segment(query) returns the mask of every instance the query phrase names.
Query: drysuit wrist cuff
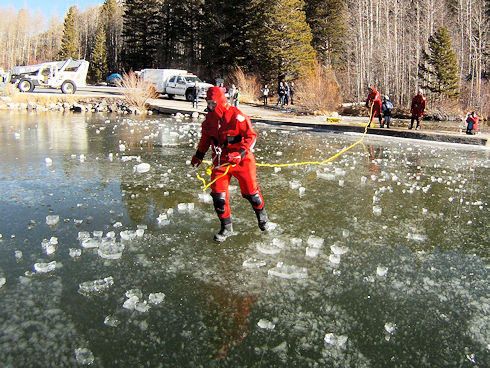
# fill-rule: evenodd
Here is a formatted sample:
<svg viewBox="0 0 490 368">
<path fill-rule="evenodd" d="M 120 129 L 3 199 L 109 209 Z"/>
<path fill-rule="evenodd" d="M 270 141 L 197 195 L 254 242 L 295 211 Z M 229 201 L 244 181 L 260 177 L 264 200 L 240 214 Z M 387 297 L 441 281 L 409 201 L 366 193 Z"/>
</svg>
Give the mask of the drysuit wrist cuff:
<svg viewBox="0 0 490 368">
<path fill-rule="evenodd" d="M 244 148 L 242 148 L 238 151 L 240 154 L 242 159 L 244 158 L 247 152 Z"/>
</svg>

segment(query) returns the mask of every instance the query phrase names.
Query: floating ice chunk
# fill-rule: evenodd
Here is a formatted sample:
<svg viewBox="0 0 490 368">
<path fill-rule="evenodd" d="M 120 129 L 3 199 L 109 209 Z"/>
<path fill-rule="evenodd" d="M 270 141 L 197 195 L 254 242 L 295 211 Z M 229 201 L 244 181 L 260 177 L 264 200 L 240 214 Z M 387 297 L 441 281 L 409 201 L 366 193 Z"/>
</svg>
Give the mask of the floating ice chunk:
<svg viewBox="0 0 490 368">
<path fill-rule="evenodd" d="M 85 160 L 85 155 L 84 154 L 80 154 L 79 157 L 79 161 L 83 163 Z"/>
<path fill-rule="evenodd" d="M 81 247 L 85 249 L 87 249 L 98 248 L 100 245 L 100 239 L 88 238 L 86 238 L 81 241 Z"/>
<path fill-rule="evenodd" d="M 259 268 L 265 266 L 266 266 L 266 262 L 261 260 L 258 260 L 254 258 L 249 258 L 243 262 L 242 265 L 245 268 L 251 268 L 249 269 L 255 268 Z"/>
<path fill-rule="evenodd" d="M 14 253 L 14 256 L 17 262 L 21 261 L 23 257 L 23 255 L 22 251 L 18 250 L 17 249 Z"/>
<path fill-rule="evenodd" d="M 119 144 L 119 151 L 124 152 L 126 150 L 126 146 L 123 144 Z"/>
<path fill-rule="evenodd" d="M 344 229 L 342 233 L 343 237 L 346 238 L 350 235 L 350 231 L 346 229 Z"/>
<path fill-rule="evenodd" d="M 115 232 L 113 231 L 111 231 L 107 233 L 106 236 L 108 238 L 115 238 Z"/>
<path fill-rule="evenodd" d="M 124 302 L 122 307 L 125 309 L 132 310 L 134 310 L 136 306 L 139 302 L 139 300 L 138 296 L 134 296 L 136 295 L 130 297 Z"/>
<path fill-rule="evenodd" d="M 317 171 L 317 177 L 326 180 L 335 180 L 336 177 L 335 174 L 331 173 L 324 173 L 320 171 Z"/>
<path fill-rule="evenodd" d="M 332 333 L 327 333 L 324 338 L 325 343 L 335 346 L 343 346 L 347 342 L 348 338 L 347 336 L 341 335 L 336 335 Z"/>
<path fill-rule="evenodd" d="M 382 212 L 382 208 L 379 206 L 375 205 L 374 207 L 373 205 L 373 214 L 376 216 L 381 216 Z"/>
<path fill-rule="evenodd" d="M 420 234 L 408 233 L 407 235 L 407 239 L 419 242 L 423 242 L 427 240 L 427 236 Z"/>
<path fill-rule="evenodd" d="M 103 231 L 99 231 L 101 230 L 97 231 L 93 231 L 93 236 L 97 238 L 101 238 L 103 235 Z"/>
<path fill-rule="evenodd" d="M 298 189 L 301 185 L 301 183 L 300 182 L 296 180 L 293 180 L 289 182 L 290 188 L 294 190 Z"/>
<path fill-rule="evenodd" d="M 301 246 L 303 241 L 301 240 L 303 239 L 297 238 L 291 238 L 290 241 L 293 246 L 297 247 Z"/>
<path fill-rule="evenodd" d="M 309 257 L 314 258 L 318 256 L 320 250 L 321 249 L 317 248 L 306 247 L 306 256 Z"/>
<path fill-rule="evenodd" d="M 384 326 L 385 331 L 390 334 L 393 334 L 396 329 L 397 325 L 396 324 L 391 322 L 386 322 Z"/>
<path fill-rule="evenodd" d="M 345 246 L 342 246 L 336 243 L 332 245 L 331 244 L 330 248 L 333 254 L 337 255 L 341 255 L 346 254 L 349 250 L 349 248 Z"/>
<path fill-rule="evenodd" d="M 306 189 L 303 187 L 299 187 L 299 195 L 302 196 L 305 194 Z"/>
<path fill-rule="evenodd" d="M 42 243 L 41 244 L 42 248 L 46 255 L 50 255 L 56 252 L 56 246 L 46 239 L 43 239 Z"/>
<path fill-rule="evenodd" d="M 148 300 L 150 304 L 157 305 L 161 303 L 162 303 L 165 298 L 165 294 L 160 292 L 156 293 L 150 293 L 149 296 Z"/>
<path fill-rule="evenodd" d="M 311 247 L 316 248 L 320 248 L 322 247 L 324 243 L 324 239 L 317 236 L 311 235 L 310 235 L 307 240 L 307 244 Z"/>
<path fill-rule="evenodd" d="M 104 320 L 104 324 L 111 327 L 117 327 L 120 323 L 120 321 L 115 317 L 111 315 L 110 316 L 106 316 L 106 317 Z"/>
<path fill-rule="evenodd" d="M 134 309 L 135 310 L 141 313 L 144 313 L 148 311 L 151 307 L 146 300 L 145 301 L 139 302 L 135 304 Z"/>
<path fill-rule="evenodd" d="M 268 270 L 268 275 L 286 279 L 304 279 L 308 277 L 307 269 L 305 268 L 292 265 L 288 266 L 289 265 L 283 265 L 283 263 L 279 261 L 275 267 Z"/>
<path fill-rule="evenodd" d="M 388 272 L 388 268 L 386 267 L 381 266 L 377 266 L 377 269 L 376 274 L 381 277 L 386 276 Z"/>
<path fill-rule="evenodd" d="M 281 151 L 277 151 L 276 154 L 278 156 L 282 156 L 283 153 Z"/>
<path fill-rule="evenodd" d="M 281 171 L 282 169 L 279 167 L 275 167 L 274 170 L 275 173 L 277 173 Z"/>
<path fill-rule="evenodd" d="M 130 241 L 135 239 L 137 235 L 136 232 L 137 231 L 125 230 L 123 231 L 121 231 L 120 234 L 121 239 L 124 240 Z"/>
<path fill-rule="evenodd" d="M 51 272 L 55 270 L 57 266 L 57 262 L 55 261 L 51 261 L 53 262 L 45 263 L 35 263 L 33 267 L 35 272 L 40 273 L 47 273 Z"/>
<path fill-rule="evenodd" d="M 361 176 L 361 184 L 365 184 L 367 182 L 368 178 L 364 176 Z"/>
<path fill-rule="evenodd" d="M 288 347 L 287 343 L 288 342 L 284 341 L 283 342 L 270 350 L 273 352 L 279 354 L 283 354 L 287 353 Z"/>
<path fill-rule="evenodd" d="M 283 249 L 285 246 L 285 241 L 281 239 L 277 238 L 273 238 L 272 242 L 272 246 L 273 245 L 281 249 Z"/>
<path fill-rule="evenodd" d="M 144 173 L 149 171 L 151 167 L 150 164 L 146 163 L 141 163 L 137 165 L 133 168 L 134 173 L 135 172 L 140 173 Z"/>
<path fill-rule="evenodd" d="M 341 176 L 345 176 L 346 172 L 344 169 L 340 168 L 335 168 L 335 175 Z"/>
<path fill-rule="evenodd" d="M 136 230 L 136 236 L 139 237 L 143 237 L 145 230 L 146 229 L 142 229 L 140 228 Z"/>
<path fill-rule="evenodd" d="M 268 245 L 268 244 L 259 243 L 257 246 L 257 250 L 261 253 L 269 255 L 273 255 L 277 254 L 281 252 L 281 249 L 276 246 L 272 244 Z"/>
<path fill-rule="evenodd" d="M 211 203 L 212 201 L 212 197 L 207 193 L 199 193 L 198 195 L 198 199 L 200 202 L 207 203 Z"/>
<path fill-rule="evenodd" d="M 50 215 L 46 216 L 46 224 L 49 226 L 53 226 L 57 224 L 58 224 L 59 220 L 60 220 L 59 215 Z"/>
<path fill-rule="evenodd" d="M 84 283 L 79 284 L 79 287 L 78 291 L 80 294 L 88 296 L 88 295 L 93 294 L 100 293 L 107 290 L 114 285 L 113 277 L 110 276 L 105 278 L 92 281 L 82 282 Z"/>
<path fill-rule="evenodd" d="M 258 327 L 262 329 L 272 330 L 275 328 L 275 324 L 265 319 L 260 319 L 257 324 Z"/>
<path fill-rule="evenodd" d="M 51 166 L 52 164 L 52 159 L 48 157 L 47 157 L 44 159 L 46 166 Z"/>
<path fill-rule="evenodd" d="M 166 225 L 170 224 L 170 220 L 169 222 L 167 215 L 162 213 L 158 216 L 157 221 L 158 225 L 162 226 L 166 226 Z"/>
<path fill-rule="evenodd" d="M 329 261 L 333 264 L 339 264 L 341 262 L 341 258 L 339 254 L 330 254 L 329 259 Z"/>
<path fill-rule="evenodd" d="M 98 249 L 98 254 L 101 258 L 108 259 L 116 260 L 121 258 L 124 248 L 124 244 L 120 243 L 117 243 L 115 239 L 104 238 L 101 242 Z"/>
<path fill-rule="evenodd" d="M 82 252 L 82 251 L 83 250 L 79 249 L 70 248 L 69 251 L 69 256 L 72 258 L 76 258 L 81 256 Z"/>
<path fill-rule="evenodd" d="M 5 284 L 6 282 L 6 278 L 5 277 L 1 277 L 0 275 L 0 288 L 2 288 Z"/>
<path fill-rule="evenodd" d="M 344 181 L 345 180 L 341 179 L 339 181 L 339 186 L 343 187 L 344 185 Z"/>
<path fill-rule="evenodd" d="M 85 348 L 78 348 L 76 349 L 75 350 L 75 356 L 78 364 L 85 365 L 90 365 L 94 362 L 94 358 L 93 354 L 89 349 Z"/>
</svg>

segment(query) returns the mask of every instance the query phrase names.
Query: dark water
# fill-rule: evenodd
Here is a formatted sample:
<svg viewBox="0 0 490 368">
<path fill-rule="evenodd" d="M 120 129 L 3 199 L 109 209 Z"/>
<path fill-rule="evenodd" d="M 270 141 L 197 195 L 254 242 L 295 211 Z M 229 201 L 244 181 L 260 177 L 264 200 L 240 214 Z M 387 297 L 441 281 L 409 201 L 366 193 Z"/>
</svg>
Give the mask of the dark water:
<svg viewBox="0 0 490 368">
<path fill-rule="evenodd" d="M 490 365 L 489 234 L 489 150 L 484 148 L 370 137 L 329 164 L 277 169 L 258 168 L 259 181 L 274 228 L 269 234 L 258 231 L 252 210 L 234 182 L 231 196 L 235 235 L 222 245 L 211 240 L 219 226 L 208 194 L 202 193 L 195 171 L 188 164 L 198 138 L 200 121 L 151 118 L 137 120 L 116 116 L 0 113 L 0 235 L 0 300 L 0 361 L 4 367 L 67 367 L 88 365 L 102 367 L 485 367 Z M 265 163 L 321 161 L 358 140 L 360 136 L 257 126 L 256 160 Z M 46 216 L 60 216 L 56 223 L 48 226 Z M 150 165 L 147 172 L 137 172 L 142 162 Z"/>
</svg>

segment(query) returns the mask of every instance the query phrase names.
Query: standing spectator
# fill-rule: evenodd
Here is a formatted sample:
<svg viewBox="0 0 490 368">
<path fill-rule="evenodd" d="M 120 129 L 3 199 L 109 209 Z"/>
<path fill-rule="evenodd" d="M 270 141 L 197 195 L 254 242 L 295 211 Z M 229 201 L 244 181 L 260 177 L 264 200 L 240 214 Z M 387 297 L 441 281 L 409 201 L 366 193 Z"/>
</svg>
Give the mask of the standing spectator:
<svg viewBox="0 0 490 368">
<path fill-rule="evenodd" d="M 466 119 L 467 125 L 466 134 L 473 135 L 477 134 L 478 132 L 478 125 L 479 117 L 474 111 L 468 114 Z"/>
<path fill-rule="evenodd" d="M 280 82 L 278 88 L 277 93 L 278 91 L 278 99 L 276 105 L 276 106 L 280 104 L 282 108 L 284 105 L 284 101 L 285 91 L 286 93 L 285 88 L 283 82 Z"/>
<path fill-rule="evenodd" d="M 200 92 L 197 80 L 194 85 L 191 89 L 192 107 L 193 108 L 198 108 L 199 96 L 199 92 Z"/>
<path fill-rule="evenodd" d="M 426 100 L 424 96 L 423 95 L 423 90 L 419 88 L 417 95 L 412 99 L 411 106 L 411 123 L 409 129 L 413 128 L 414 119 L 417 123 L 415 130 L 420 130 L 420 121 L 424 113 L 426 105 Z"/>
<path fill-rule="evenodd" d="M 285 105 L 289 105 L 290 89 L 288 82 L 285 82 L 285 88 L 284 103 Z"/>
<path fill-rule="evenodd" d="M 222 82 L 221 84 L 220 82 L 219 87 L 223 92 L 225 95 L 227 91 L 227 90 L 224 86 Z"/>
<path fill-rule="evenodd" d="M 392 111 L 394 107 L 390 100 L 389 95 L 385 95 L 383 100 L 382 107 L 382 111 L 384 119 L 384 123 L 382 122 L 381 124 L 381 128 L 383 128 L 385 122 L 387 128 L 391 127 L 390 126 Z"/>
<path fill-rule="evenodd" d="M 292 106 L 294 103 L 294 97 L 295 89 L 294 91 L 295 85 L 294 87 L 294 82 L 291 81 L 289 85 L 290 93 L 290 102 Z"/>
<path fill-rule="evenodd" d="M 239 103 L 240 89 L 241 88 L 237 87 L 233 96 L 233 101 L 232 106 L 238 107 Z"/>
<path fill-rule="evenodd" d="M 231 84 L 233 85 L 229 88 L 228 93 L 229 102 L 233 107 L 234 105 L 234 96 L 236 92 L 236 88 L 234 84 Z"/>
<path fill-rule="evenodd" d="M 264 105 L 268 105 L 268 99 L 269 91 L 267 83 L 266 85 L 265 83 L 264 88 L 261 89 L 263 99 L 263 103 Z"/>
</svg>

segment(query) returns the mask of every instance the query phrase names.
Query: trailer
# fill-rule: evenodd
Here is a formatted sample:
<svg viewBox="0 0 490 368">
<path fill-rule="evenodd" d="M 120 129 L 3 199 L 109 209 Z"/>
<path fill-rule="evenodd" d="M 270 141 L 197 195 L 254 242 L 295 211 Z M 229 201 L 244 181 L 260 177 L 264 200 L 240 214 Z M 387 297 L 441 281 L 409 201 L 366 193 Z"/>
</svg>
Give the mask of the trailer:
<svg viewBox="0 0 490 368">
<path fill-rule="evenodd" d="M 15 84 L 21 92 L 31 92 L 37 87 L 60 88 L 63 93 L 68 94 L 72 94 L 76 92 L 77 88 L 86 86 L 86 78 L 88 70 L 89 62 L 82 60 L 75 60 L 69 59 L 65 61 L 48 62 L 36 65 L 28 66 L 20 66 L 12 68 L 8 74 L 8 81 Z"/>
</svg>

